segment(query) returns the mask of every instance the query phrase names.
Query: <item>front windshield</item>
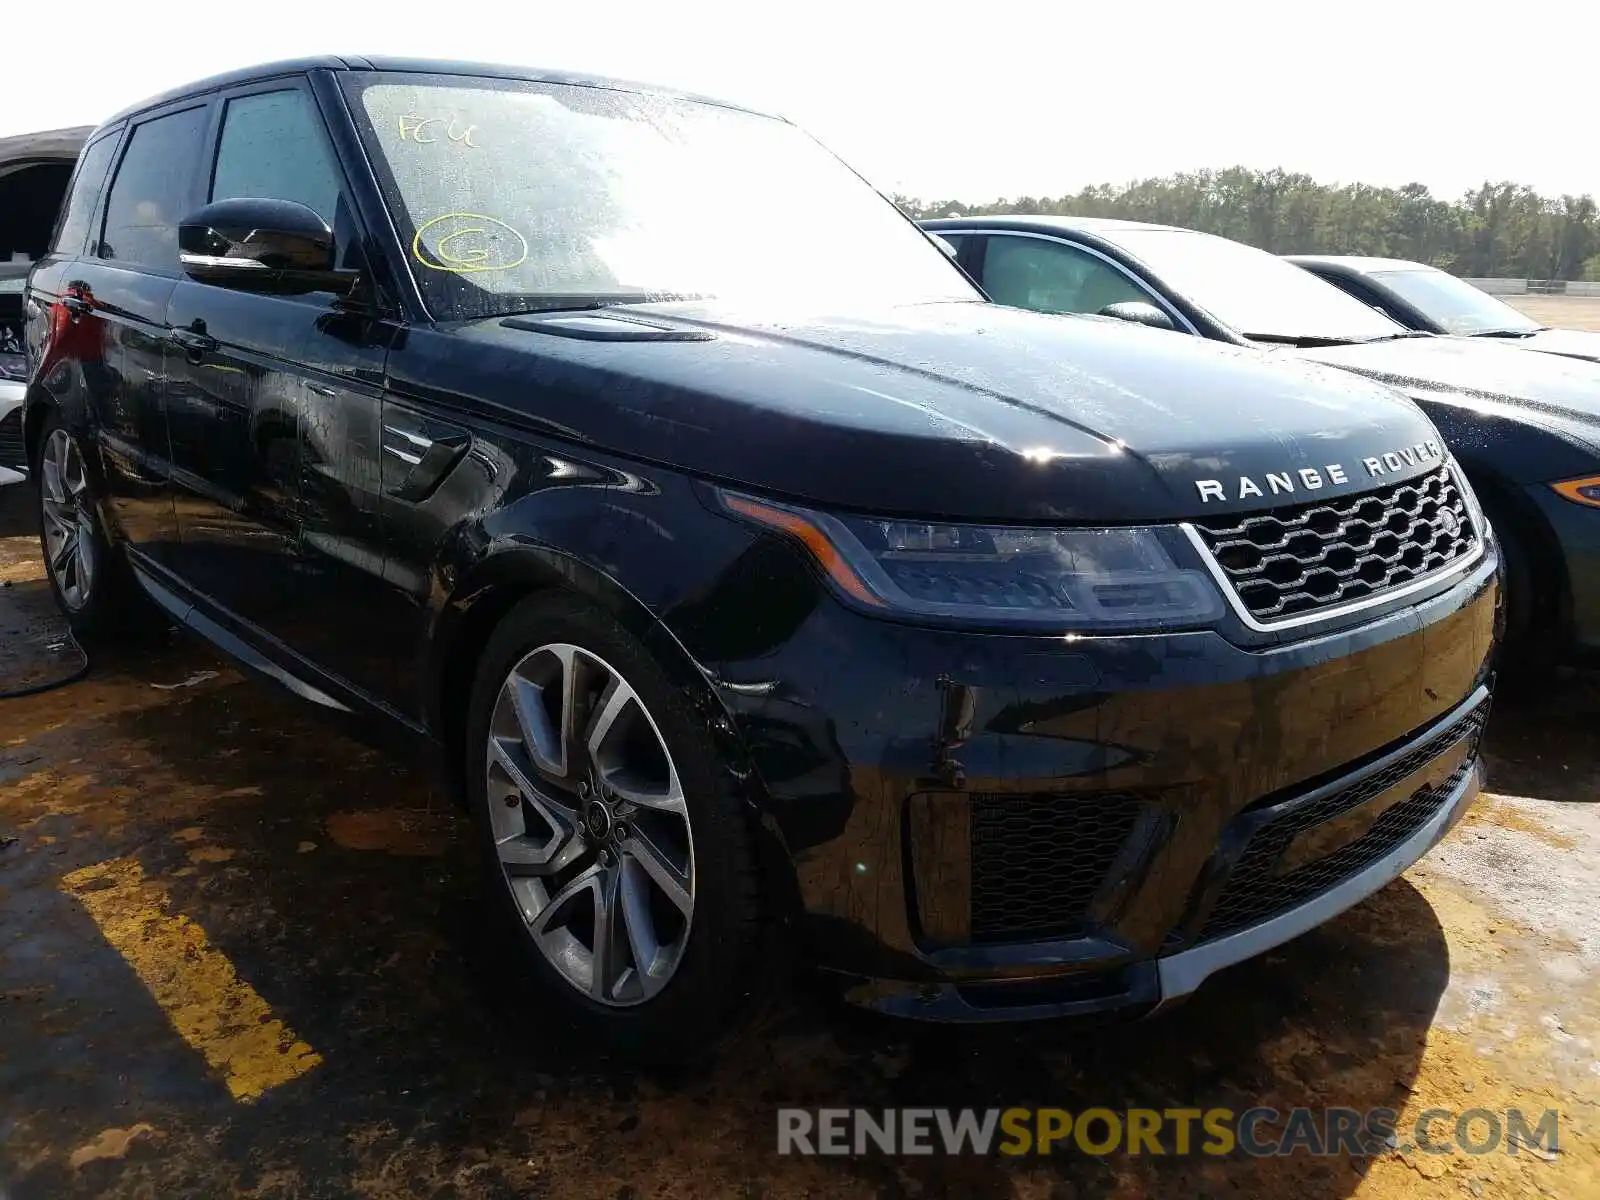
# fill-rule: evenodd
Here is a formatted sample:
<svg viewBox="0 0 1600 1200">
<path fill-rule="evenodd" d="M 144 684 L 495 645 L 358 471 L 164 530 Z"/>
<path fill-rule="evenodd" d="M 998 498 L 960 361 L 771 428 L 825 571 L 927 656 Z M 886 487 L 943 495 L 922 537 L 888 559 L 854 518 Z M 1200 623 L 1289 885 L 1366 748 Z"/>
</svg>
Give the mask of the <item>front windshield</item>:
<svg viewBox="0 0 1600 1200">
<path fill-rule="evenodd" d="M 1532 332 L 1542 327 L 1510 306 L 1459 278 L 1434 268 L 1411 269 L 1373 272 L 1372 277 L 1452 334 L 1470 335 Z"/>
<path fill-rule="evenodd" d="M 1359 341 L 1392 336 L 1403 331 L 1398 324 L 1322 280 L 1272 254 L 1216 236 L 1185 230 L 1133 228 L 1111 230 L 1104 235 L 1141 261 L 1169 287 L 1245 337 L 1282 341 L 1310 340 Z"/>
<path fill-rule="evenodd" d="M 715 105 L 600 87 L 430 75 L 353 74 L 346 85 L 417 281 L 435 317 L 457 319 L 584 304 L 682 298 L 724 298 L 806 306 L 919 303 L 982 299 L 958 268 L 888 202 L 802 131 L 782 121 Z"/>
</svg>

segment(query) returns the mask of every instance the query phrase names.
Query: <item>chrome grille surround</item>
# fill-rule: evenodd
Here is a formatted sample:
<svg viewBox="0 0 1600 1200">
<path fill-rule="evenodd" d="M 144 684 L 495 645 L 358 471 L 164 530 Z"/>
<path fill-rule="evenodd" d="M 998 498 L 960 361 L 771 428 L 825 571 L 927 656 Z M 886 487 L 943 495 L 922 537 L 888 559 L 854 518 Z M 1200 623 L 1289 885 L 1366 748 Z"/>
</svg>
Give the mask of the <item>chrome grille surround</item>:
<svg viewBox="0 0 1600 1200">
<path fill-rule="evenodd" d="M 1323 620 L 1398 597 L 1475 563 L 1483 552 L 1481 517 L 1452 466 L 1447 464 L 1428 474 L 1368 492 L 1261 511 L 1197 519 L 1182 526 L 1238 615 L 1253 629 L 1268 630 Z"/>
</svg>

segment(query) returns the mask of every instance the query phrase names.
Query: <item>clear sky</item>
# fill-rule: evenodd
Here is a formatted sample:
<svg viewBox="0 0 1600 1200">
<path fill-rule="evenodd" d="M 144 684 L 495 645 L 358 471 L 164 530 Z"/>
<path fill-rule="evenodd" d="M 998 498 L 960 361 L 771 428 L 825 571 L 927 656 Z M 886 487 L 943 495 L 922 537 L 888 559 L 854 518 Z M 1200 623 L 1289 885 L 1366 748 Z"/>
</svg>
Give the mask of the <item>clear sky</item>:
<svg viewBox="0 0 1600 1200">
<path fill-rule="evenodd" d="M 1515 4 L 1413 0 L 1259 3 L 1252 0 L 984 3 L 729 3 L 722 0 L 521 0 L 517 3 L 338 0 L 152 0 L 19 3 L 7 6 L 0 135 L 96 121 L 125 105 L 181 82 L 252 63 L 310 53 L 395 53 L 519 63 L 617 75 L 685 87 L 780 111 L 813 132 L 881 188 L 941 200 L 1060 194 L 1088 184 L 1211 166 L 1287 167 L 1330 181 L 1395 185 L 1417 179 L 1449 198 L 1487 179 L 1511 179 L 1548 192 L 1600 192 L 1600 158 L 1593 123 L 1600 100 L 1600 5 L 1593 0 L 1524 0 Z"/>
</svg>

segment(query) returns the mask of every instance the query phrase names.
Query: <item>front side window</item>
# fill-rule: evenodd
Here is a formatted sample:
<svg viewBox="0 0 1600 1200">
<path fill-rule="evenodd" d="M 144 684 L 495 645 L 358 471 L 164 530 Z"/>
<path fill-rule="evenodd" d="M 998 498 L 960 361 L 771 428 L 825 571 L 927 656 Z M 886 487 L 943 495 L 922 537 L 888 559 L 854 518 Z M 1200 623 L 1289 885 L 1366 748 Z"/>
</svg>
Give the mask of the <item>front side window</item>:
<svg viewBox="0 0 1600 1200">
<path fill-rule="evenodd" d="M 984 255 L 983 284 L 991 299 L 1002 304 L 1055 313 L 1094 314 L 1113 304 L 1131 301 L 1150 303 L 1150 295 L 1114 266 L 1087 251 L 1051 240 L 991 233 Z"/>
<path fill-rule="evenodd" d="M 1372 277 L 1450 333 L 1461 335 L 1478 335 L 1492 333 L 1529 333 L 1541 328 L 1539 324 L 1505 303 L 1455 276 L 1434 268 L 1418 268 L 1407 270 L 1373 272 Z"/>
<path fill-rule="evenodd" d="M 353 73 L 344 82 L 410 264 L 431 310 L 440 318 L 469 318 L 587 303 L 706 298 L 771 301 L 799 306 L 981 300 L 959 269 L 894 207 L 811 138 L 786 122 L 711 104 L 598 87 L 438 76 Z M 817 230 L 827 231 L 828 253 L 817 252 Z"/>
<path fill-rule="evenodd" d="M 177 267 L 177 224 L 185 215 L 192 169 L 200 153 L 206 110 L 195 108 L 145 122 L 135 128 L 111 187 L 98 257 L 167 271 Z"/>
<path fill-rule="evenodd" d="M 53 254 L 78 255 L 83 251 L 93 217 L 103 191 L 105 180 L 119 137 L 111 133 L 86 147 L 82 154 L 52 249 Z"/>
<path fill-rule="evenodd" d="M 209 197 L 213 201 L 244 197 L 286 200 L 305 204 L 332 226 L 342 182 L 327 140 L 322 119 L 309 96 L 298 88 L 234 98 L 227 103 Z"/>
</svg>

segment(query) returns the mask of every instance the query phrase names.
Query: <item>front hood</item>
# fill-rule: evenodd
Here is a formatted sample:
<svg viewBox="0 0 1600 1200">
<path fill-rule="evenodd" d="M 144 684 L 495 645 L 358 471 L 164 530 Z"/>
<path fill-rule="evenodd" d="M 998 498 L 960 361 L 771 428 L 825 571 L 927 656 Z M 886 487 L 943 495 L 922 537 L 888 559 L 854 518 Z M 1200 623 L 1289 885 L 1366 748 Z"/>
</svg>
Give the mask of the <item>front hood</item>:
<svg viewBox="0 0 1600 1200">
<path fill-rule="evenodd" d="M 1504 344 L 1510 346 L 1594 361 L 1600 361 L 1600 332 L 1552 328 L 1538 331 L 1525 338 L 1507 339 Z"/>
<path fill-rule="evenodd" d="M 605 450 L 812 503 L 860 510 L 995 520 L 1148 521 L 1283 504 L 1372 487 L 1374 473 L 1399 479 L 1431 469 L 1438 436 L 1420 409 L 1383 387 L 1282 356 L 1103 320 L 1046 316 L 982 302 L 896 308 L 847 316 L 795 315 L 709 304 L 676 304 L 608 310 L 607 319 L 651 322 L 670 338 L 642 341 L 581 333 L 589 313 L 558 335 L 561 318 L 491 319 L 418 335 L 390 359 L 398 388 L 449 390 Z"/>
<path fill-rule="evenodd" d="M 1456 393 L 1465 402 L 1484 401 L 1581 424 L 1600 422 L 1600 365 L 1552 354 L 1530 354 L 1519 348 L 1529 342 L 1443 337 L 1425 337 L 1296 351 L 1300 355 L 1364 375 L 1412 395 L 1426 395 L 1428 399 L 1450 399 L 1440 393 Z"/>
</svg>

